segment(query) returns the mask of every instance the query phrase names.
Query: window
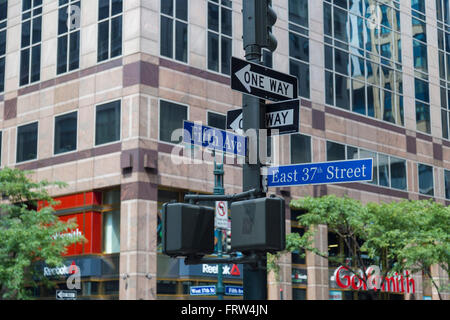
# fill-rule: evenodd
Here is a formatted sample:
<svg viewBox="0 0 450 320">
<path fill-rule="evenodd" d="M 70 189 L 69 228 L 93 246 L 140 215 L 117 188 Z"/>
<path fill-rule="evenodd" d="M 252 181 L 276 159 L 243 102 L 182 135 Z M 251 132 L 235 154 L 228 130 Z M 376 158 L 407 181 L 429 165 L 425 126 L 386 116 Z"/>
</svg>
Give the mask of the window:
<svg viewBox="0 0 450 320">
<path fill-rule="evenodd" d="M 99 0 L 99 5 L 98 18 L 99 22 L 98 27 L 98 62 L 104 61 L 122 54 L 122 15 L 123 7 L 122 0 Z"/>
<path fill-rule="evenodd" d="M 5 77 L 5 71 L 6 49 L 6 42 L 7 28 L 6 30 L 7 24 L 7 10 L 8 4 L 7 0 L 0 0 L 0 93 L 4 91 Z"/>
<path fill-rule="evenodd" d="M 102 203 L 106 208 L 102 215 L 103 217 L 103 253 L 107 254 L 120 252 L 120 189 L 114 189 L 103 192 L 103 199 Z"/>
<path fill-rule="evenodd" d="M 232 35 L 232 0 L 208 0 L 208 14 L 207 12 L 208 20 L 208 69 L 224 74 L 230 75 L 231 71 Z"/>
<path fill-rule="evenodd" d="M 188 0 L 161 0 L 161 49 L 161 55 L 184 62 L 187 62 L 188 56 L 188 27 L 187 23 L 188 19 Z"/>
<path fill-rule="evenodd" d="M 445 189 L 445 198 L 450 200 L 450 171 L 448 170 L 444 170 Z"/>
<path fill-rule="evenodd" d="M 119 101 L 112 102 L 97 106 L 96 111 L 96 122 L 95 141 L 95 145 L 99 145 L 116 141 L 120 140 L 121 116 L 121 102 Z"/>
<path fill-rule="evenodd" d="M 404 126 L 403 93 L 400 22 L 399 1 L 380 2 L 368 1 L 333 1 L 327 0 L 324 4 L 325 64 L 325 103 L 370 117 Z M 374 25 L 373 14 L 374 7 L 381 15 L 379 24 Z"/>
<path fill-rule="evenodd" d="M 380 153 L 374 152 L 351 146 L 329 141 L 327 141 L 327 161 L 335 161 L 356 159 L 373 158 L 373 180 L 369 183 L 381 186 L 401 190 L 407 190 L 406 160 Z"/>
<path fill-rule="evenodd" d="M 58 23 L 58 39 L 57 70 L 57 74 L 60 74 L 77 69 L 79 68 L 80 48 L 80 26 L 81 0 L 59 0 Z"/>
<path fill-rule="evenodd" d="M 310 99 L 310 86 L 309 63 L 309 52 L 308 9 L 308 0 L 289 0 L 289 55 L 290 57 L 289 62 L 290 74 L 297 77 L 299 85 L 298 90 L 298 95 Z"/>
<path fill-rule="evenodd" d="M 437 15 L 438 51 L 440 85 L 441 110 L 442 132 L 442 137 L 445 139 L 450 139 L 450 64 L 450 5 L 448 0 L 436 0 Z"/>
<path fill-rule="evenodd" d="M 73 112 L 68 114 L 62 115 L 55 117 L 54 150 L 54 155 L 58 154 L 76 150 L 77 148 L 77 112 Z"/>
<path fill-rule="evenodd" d="M 290 136 L 291 144 L 291 164 L 300 163 L 308 163 L 312 162 L 311 147 L 311 137 L 300 134 L 293 134 Z"/>
<path fill-rule="evenodd" d="M 417 130 L 427 133 L 431 133 L 430 110 L 428 74 L 427 36 L 426 31 L 425 0 L 411 0 L 412 14 L 413 46 L 413 56 L 415 80 L 415 96 L 416 118 Z"/>
<path fill-rule="evenodd" d="M 42 0 L 22 0 L 22 29 L 21 34 L 20 85 L 26 85 L 40 80 L 41 51 L 42 7 Z"/>
<path fill-rule="evenodd" d="M 207 114 L 207 124 L 208 126 L 224 130 L 226 130 L 226 115 L 224 115 L 217 113 L 208 111 Z"/>
<path fill-rule="evenodd" d="M 182 137 L 177 141 L 171 141 L 172 133 L 177 129 L 183 129 L 183 121 L 188 119 L 188 110 L 187 106 L 185 106 L 170 102 L 162 100 L 160 100 L 160 106 L 159 139 L 160 141 L 172 143 L 178 143 L 182 141 Z"/>
<path fill-rule="evenodd" d="M 418 164 L 418 168 L 419 188 L 419 193 L 426 195 L 433 196 L 434 194 L 433 172 L 433 167 L 431 166 L 426 165 L 422 164 Z"/>
<path fill-rule="evenodd" d="M 16 161 L 17 163 L 37 159 L 37 151 L 38 129 L 38 122 L 29 124 L 18 127 L 17 132 L 17 148 Z"/>
</svg>

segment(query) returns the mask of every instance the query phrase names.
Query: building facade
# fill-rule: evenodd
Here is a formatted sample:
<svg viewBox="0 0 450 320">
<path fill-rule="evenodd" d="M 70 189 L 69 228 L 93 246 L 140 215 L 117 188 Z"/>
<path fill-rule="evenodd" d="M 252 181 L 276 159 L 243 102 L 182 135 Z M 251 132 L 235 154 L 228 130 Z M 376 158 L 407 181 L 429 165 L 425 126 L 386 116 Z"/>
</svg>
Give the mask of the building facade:
<svg viewBox="0 0 450 320">
<path fill-rule="evenodd" d="M 172 200 L 181 201 L 187 192 L 212 193 L 214 185 L 213 161 L 206 161 L 196 164 L 173 160 L 182 158 L 179 148 L 180 136 L 172 133 L 187 119 L 224 129 L 227 111 L 241 108 L 242 95 L 230 89 L 230 56 L 243 57 L 241 0 L 0 0 L 0 107 L 1 167 L 14 167 L 33 171 L 32 179 L 67 182 L 68 188 L 49 190 L 61 203 L 56 212 L 61 219 L 77 218 L 80 233 L 89 239 L 89 245 L 69 248 L 66 267 L 42 270 L 49 276 L 67 276 L 66 268 L 73 263 L 81 267 L 82 285 L 79 297 L 89 299 L 191 299 L 189 287 L 216 283 L 217 266 L 185 266 L 182 260 L 170 259 L 160 254 L 161 204 Z M 271 0 L 278 19 L 272 30 L 279 43 L 275 53 L 262 52 L 265 65 L 298 77 L 300 102 L 300 133 L 274 139 L 270 148 L 282 164 L 366 158 L 374 158 L 374 181 L 366 183 L 278 188 L 270 191 L 289 200 L 304 196 L 345 195 L 364 201 L 387 202 L 404 199 L 431 199 L 450 205 L 450 46 L 449 42 L 450 4 L 448 0 L 377 1 L 373 0 Z M 270 299 L 364 299 L 364 294 L 339 287 L 333 277 L 336 267 L 308 252 L 304 260 L 295 254 L 282 257 L 279 279 L 268 275 L 268 295 Z M 393 299 L 438 299 L 437 293 L 423 274 L 414 274 L 414 292 L 390 294 Z M 236 159 L 227 156 L 224 179 L 226 194 L 242 191 L 242 167 Z M 323 251 L 336 244 L 324 225 L 319 227 L 315 245 Z M 242 266 L 228 265 L 225 285 L 242 285 Z M 288 232 L 303 232 L 295 219 L 298 212 L 286 209 L 286 224 Z M 34 294 L 41 298 L 54 298 L 55 291 L 39 288 Z M 434 278 L 448 281 L 448 276 L 442 270 L 432 269 Z"/>
</svg>

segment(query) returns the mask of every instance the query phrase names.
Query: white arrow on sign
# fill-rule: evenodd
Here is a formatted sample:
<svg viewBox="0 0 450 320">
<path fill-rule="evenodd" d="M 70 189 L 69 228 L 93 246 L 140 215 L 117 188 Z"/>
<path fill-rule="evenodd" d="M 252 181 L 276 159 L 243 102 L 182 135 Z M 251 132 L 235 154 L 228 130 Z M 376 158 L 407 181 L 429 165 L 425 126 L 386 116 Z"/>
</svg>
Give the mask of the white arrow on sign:
<svg viewBox="0 0 450 320">
<path fill-rule="evenodd" d="M 230 124 L 230 127 L 237 133 L 241 135 L 243 134 L 243 126 L 242 122 L 243 118 L 243 113 L 241 112 L 237 118 Z"/>
<path fill-rule="evenodd" d="M 249 64 L 243 68 L 235 73 L 236 76 L 248 92 L 251 93 L 251 87 L 263 90 L 292 99 L 294 99 L 294 88 L 292 84 L 285 82 L 269 77 L 250 71 L 251 65 Z"/>
</svg>

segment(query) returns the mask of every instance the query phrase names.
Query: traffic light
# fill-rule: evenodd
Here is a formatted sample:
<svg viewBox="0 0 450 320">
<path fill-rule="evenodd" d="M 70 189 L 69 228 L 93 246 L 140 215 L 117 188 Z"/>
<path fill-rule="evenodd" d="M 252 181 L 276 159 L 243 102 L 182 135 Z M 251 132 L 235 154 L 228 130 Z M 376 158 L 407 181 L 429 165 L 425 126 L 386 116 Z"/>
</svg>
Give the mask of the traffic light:
<svg viewBox="0 0 450 320">
<path fill-rule="evenodd" d="M 199 256 L 209 254 L 214 252 L 214 208 L 184 203 L 166 203 L 163 205 L 162 220 L 163 228 L 162 241 L 163 253 L 172 257 L 194 255 Z"/>
<path fill-rule="evenodd" d="M 269 198 L 260 198 L 236 202 L 232 203 L 231 208 L 231 231 L 233 235 L 231 242 L 231 250 L 243 252 L 257 251 L 264 252 L 275 252 L 285 250 L 285 203 L 283 198 L 271 197 Z"/>
<path fill-rule="evenodd" d="M 231 252 L 231 232 L 232 231 L 228 230 L 226 232 L 225 250 L 225 252 Z"/>
<path fill-rule="evenodd" d="M 272 52 L 276 50 L 277 46 L 277 41 L 272 32 L 272 27 L 275 23 L 277 19 L 277 15 L 271 6 L 271 0 L 245 0 L 243 3 L 243 11 L 244 19 L 243 32 L 244 50 L 247 46 L 256 45 L 262 48 L 266 48 Z"/>
</svg>

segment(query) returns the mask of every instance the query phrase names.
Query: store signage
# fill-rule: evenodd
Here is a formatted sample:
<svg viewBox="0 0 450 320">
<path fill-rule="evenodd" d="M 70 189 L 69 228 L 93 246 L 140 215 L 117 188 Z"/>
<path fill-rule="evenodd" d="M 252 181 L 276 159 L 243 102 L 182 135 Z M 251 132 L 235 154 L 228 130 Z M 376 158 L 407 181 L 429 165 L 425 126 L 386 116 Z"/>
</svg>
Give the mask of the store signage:
<svg viewBox="0 0 450 320">
<path fill-rule="evenodd" d="M 84 236 L 88 242 L 79 242 L 68 247 L 64 256 L 68 256 L 86 254 L 101 253 L 101 213 L 97 212 L 84 212 L 86 213 L 81 213 L 62 216 L 59 217 L 59 220 L 66 222 L 74 219 L 78 227 L 65 233 L 60 233 L 53 236 L 54 237 L 69 237 Z"/>
<path fill-rule="evenodd" d="M 338 291 L 332 290 L 333 291 L 329 291 L 329 300 L 342 300 L 342 291 Z"/>
<path fill-rule="evenodd" d="M 76 266 L 75 261 L 72 261 L 72 264 L 68 266 L 64 265 L 60 267 L 49 268 L 48 266 L 44 267 L 43 272 L 45 277 L 60 276 L 67 276 L 71 274 L 75 274 L 78 270 L 79 273 L 79 268 Z"/>
<path fill-rule="evenodd" d="M 365 276 L 361 270 L 358 270 L 358 275 L 351 272 L 345 266 L 341 266 L 334 271 L 334 279 L 338 287 L 343 289 L 364 290 L 372 289 L 375 291 L 380 290 L 384 292 L 403 293 L 415 293 L 415 281 L 409 275 L 407 270 L 404 275 L 398 275 L 396 272 L 394 276 L 386 276 L 383 280 L 380 275 L 378 266 L 370 266 L 366 272 Z M 363 279 L 367 279 L 364 282 Z"/>
<path fill-rule="evenodd" d="M 194 286 L 190 287 L 190 295 L 196 296 L 207 295 L 215 295 L 216 293 L 216 288 L 213 284 L 213 286 Z"/>
<path fill-rule="evenodd" d="M 231 88 L 239 92 L 274 101 L 279 101 L 296 99 L 298 96 L 298 82 L 297 78 L 291 75 L 279 72 L 261 65 L 253 63 L 233 57 L 232 56 L 231 65 L 232 69 L 231 82 Z"/>
<path fill-rule="evenodd" d="M 279 135 L 294 133 L 299 131 L 299 112 L 300 100 L 296 99 L 296 100 L 285 101 L 277 103 L 266 104 L 266 112 L 265 116 L 266 120 L 266 129 L 277 129 Z M 239 134 L 243 134 L 243 112 L 241 108 L 237 110 L 231 110 L 227 112 L 227 129 L 231 129 Z"/>
<path fill-rule="evenodd" d="M 308 270 L 304 269 L 293 268 L 291 277 L 292 279 L 292 283 L 301 284 L 307 284 L 307 271 Z"/>
<path fill-rule="evenodd" d="M 241 276 L 240 271 L 238 265 L 234 264 L 232 265 L 224 264 L 226 265 L 222 265 L 222 275 Z M 202 264 L 202 273 L 211 274 L 218 274 L 218 265 L 216 265 Z"/>
<path fill-rule="evenodd" d="M 331 162 L 313 163 L 272 167 L 267 168 L 267 187 L 293 186 L 300 185 L 325 184 L 346 183 L 353 182 L 372 181 L 373 169 L 372 167 L 373 159 L 365 159 L 338 161 Z"/>
<path fill-rule="evenodd" d="M 186 121 L 184 121 L 183 128 L 183 142 L 189 145 L 196 145 L 241 156 L 247 156 L 247 139 L 245 136 L 237 135 L 228 131 L 222 130 L 197 123 Z"/>
<path fill-rule="evenodd" d="M 58 219 L 63 222 L 74 221 L 77 225 L 74 229 L 52 235 L 53 240 L 59 237 L 78 237 L 85 236 L 86 242 L 79 242 L 68 247 L 66 253 L 62 256 L 69 256 L 85 254 L 96 254 L 101 253 L 101 236 L 102 232 L 101 213 L 96 211 L 101 203 L 102 194 L 99 192 L 87 192 L 64 196 L 53 198 L 58 203 L 52 207 L 58 215 Z M 38 209 L 48 206 L 48 202 L 39 201 L 38 205 Z"/>
</svg>

